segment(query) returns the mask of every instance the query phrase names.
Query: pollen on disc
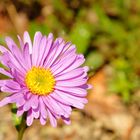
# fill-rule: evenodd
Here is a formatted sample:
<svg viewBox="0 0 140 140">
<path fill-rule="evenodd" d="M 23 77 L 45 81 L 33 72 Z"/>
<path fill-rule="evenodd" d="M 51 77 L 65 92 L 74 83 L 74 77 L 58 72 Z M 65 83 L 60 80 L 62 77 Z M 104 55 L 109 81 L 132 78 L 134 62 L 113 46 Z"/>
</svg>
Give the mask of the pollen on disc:
<svg viewBox="0 0 140 140">
<path fill-rule="evenodd" d="M 32 69 L 30 69 L 27 73 L 25 77 L 25 82 L 27 87 L 31 92 L 31 93 L 39 95 L 47 95 L 53 91 L 54 89 L 55 84 L 55 80 L 53 75 L 50 69 L 48 69 L 37 67 L 32 67 Z"/>
</svg>

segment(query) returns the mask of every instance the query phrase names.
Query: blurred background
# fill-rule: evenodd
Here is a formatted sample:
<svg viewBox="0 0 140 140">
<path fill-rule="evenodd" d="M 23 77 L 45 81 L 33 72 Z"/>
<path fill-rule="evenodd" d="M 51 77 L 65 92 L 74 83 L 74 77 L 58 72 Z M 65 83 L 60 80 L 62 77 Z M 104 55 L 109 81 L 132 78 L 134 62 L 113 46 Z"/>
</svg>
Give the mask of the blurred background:
<svg viewBox="0 0 140 140">
<path fill-rule="evenodd" d="M 17 42 L 16 36 L 18 33 L 21 37 L 25 30 L 28 30 L 32 38 L 33 38 L 35 32 L 40 31 L 46 35 L 51 31 L 56 37 L 61 36 L 67 41 L 70 41 L 74 44 L 76 44 L 78 53 L 83 53 L 87 59 L 84 65 L 90 66 L 89 77 L 89 83 L 93 85 L 93 89 L 89 91 L 87 98 L 88 98 L 89 102 L 85 107 L 85 109 L 80 111 L 75 109 L 74 110 L 71 117 L 73 123 L 69 126 L 64 125 L 61 120 L 58 123 L 58 128 L 52 128 L 48 122 L 45 127 L 40 125 L 39 121 L 35 121 L 32 126 L 28 128 L 24 136 L 24 140 L 140 140 L 140 52 L 140 0 L 0 0 L 0 44 L 6 45 L 4 41 L 5 36 L 11 36 Z M 17 136 L 16 130 L 13 125 L 13 117 L 10 111 L 10 106 L 6 106 L 0 109 L 0 140 L 15 140 Z M 4 98 L 5 94 L 1 93 L 0 98 Z"/>
</svg>

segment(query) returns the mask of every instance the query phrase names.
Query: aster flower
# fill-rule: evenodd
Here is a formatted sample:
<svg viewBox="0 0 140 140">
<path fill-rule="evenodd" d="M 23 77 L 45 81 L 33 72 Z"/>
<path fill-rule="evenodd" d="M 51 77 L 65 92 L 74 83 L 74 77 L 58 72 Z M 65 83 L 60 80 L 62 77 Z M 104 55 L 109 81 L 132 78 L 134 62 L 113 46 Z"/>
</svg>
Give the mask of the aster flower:
<svg viewBox="0 0 140 140">
<path fill-rule="evenodd" d="M 88 67 L 80 67 L 83 63 L 85 61 L 84 56 L 80 54 L 76 54 L 76 50 L 75 45 L 73 45 L 69 42 L 66 43 L 62 38 L 58 38 L 54 40 L 51 32 L 48 36 L 43 36 L 40 32 L 36 32 L 34 37 L 33 44 L 32 42 L 28 33 L 29 32 L 24 32 L 23 39 L 18 36 L 20 47 L 20 49 L 10 37 L 6 37 L 6 43 L 8 48 L 1 46 L 0 47 L 1 54 L 0 59 L 1 63 L 6 67 L 4 68 L 0 68 L 0 73 L 1 73 L 9 77 L 8 79 L 4 79 L 0 80 L 0 87 L 2 92 L 6 92 L 11 94 L 0 101 L 0 107 L 10 103 L 15 103 L 17 107 L 17 115 L 22 116 L 24 112 L 27 112 L 27 116 L 26 121 L 28 126 L 30 126 L 34 119 L 40 119 L 41 124 L 44 125 L 48 117 L 52 126 L 56 127 L 57 123 L 57 119 L 62 118 L 66 124 L 70 124 L 70 120 L 69 118 L 73 107 L 77 108 L 82 109 L 87 102 L 87 100 L 85 97 L 87 94 L 87 89 L 90 87 L 87 83 L 87 75 Z"/>
</svg>

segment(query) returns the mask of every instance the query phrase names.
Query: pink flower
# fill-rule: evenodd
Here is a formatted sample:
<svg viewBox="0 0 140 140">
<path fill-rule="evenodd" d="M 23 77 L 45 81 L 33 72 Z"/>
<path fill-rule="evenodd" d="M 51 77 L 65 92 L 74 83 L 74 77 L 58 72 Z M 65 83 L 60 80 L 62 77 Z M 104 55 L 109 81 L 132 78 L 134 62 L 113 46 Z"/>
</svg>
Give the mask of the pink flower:
<svg viewBox="0 0 140 140">
<path fill-rule="evenodd" d="M 0 58 L 1 63 L 7 68 L 0 68 L 0 73 L 1 73 L 9 77 L 9 79 L 0 80 L 1 91 L 11 94 L 0 102 L 0 106 L 3 106 L 9 103 L 15 103 L 17 107 L 17 115 L 20 116 L 25 112 L 27 112 L 27 117 L 26 121 L 28 126 L 30 126 L 34 119 L 40 119 L 41 124 L 44 125 L 46 121 L 48 117 L 52 126 L 55 127 L 57 126 L 57 119 L 62 118 L 66 124 L 70 124 L 70 119 L 69 119 L 72 109 L 71 107 L 75 107 L 83 110 L 84 104 L 88 103 L 85 97 L 87 94 L 87 89 L 90 87 L 87 83 L 87 75 L 88 67 L 79 67 L 85 61 L 84 56 L 80 54 L 76 54 L 76 50 L 75 46 L 70 43 L 66 43 L 62 38 L 58 38 L 55 40 L 53 40 L 53 36 L 51 33 L 47 36 L 43 36 L 40 32 L 36 32 L 34 38 L 33 45 L 28 32 L 24 32 L 23 40 L 18 36 L 20 47 L 19 49 L 14 41 L 9 37 L 6 38 L 6 42 L 8 49 L 0 45 L 0 50 L 2 54 Z"/>
</svg>

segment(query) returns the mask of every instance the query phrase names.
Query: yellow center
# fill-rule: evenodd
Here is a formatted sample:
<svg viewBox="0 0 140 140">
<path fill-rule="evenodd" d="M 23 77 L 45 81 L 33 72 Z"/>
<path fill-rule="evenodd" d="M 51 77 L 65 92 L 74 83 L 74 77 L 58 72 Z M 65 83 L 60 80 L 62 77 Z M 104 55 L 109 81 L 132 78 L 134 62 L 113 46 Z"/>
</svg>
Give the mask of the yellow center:
<svg viewBox="0 0 140 140">
<path fill-rule="evenodd" d="M 37 67 L 32 67 L 32 69 L 28 71 L 26 75 L 25 80 L 26 85 L 31 92 L 32 93 L 38 95 L 47 95 L 53 91 L 54 89 L 55 81 L 54 77 L 51 72 L 50 69 L 48 69 Z"/>
</svg>

